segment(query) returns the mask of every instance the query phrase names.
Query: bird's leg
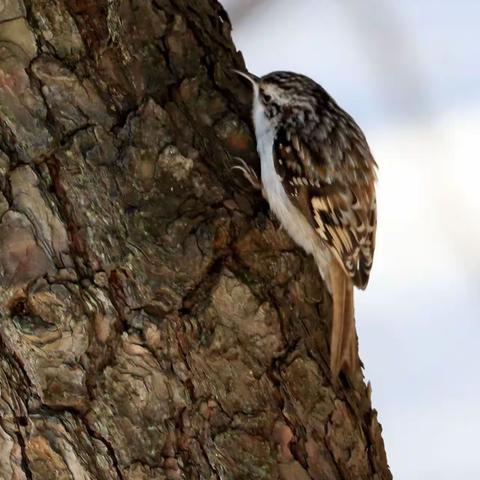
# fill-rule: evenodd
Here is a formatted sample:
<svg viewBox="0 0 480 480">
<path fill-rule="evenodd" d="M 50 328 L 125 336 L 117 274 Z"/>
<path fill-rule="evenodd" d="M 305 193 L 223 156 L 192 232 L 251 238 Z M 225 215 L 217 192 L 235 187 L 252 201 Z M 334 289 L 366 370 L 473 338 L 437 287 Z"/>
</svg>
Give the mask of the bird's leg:
<svg viewBox="0 0 480 480">
<path fill-rule="evenodd" d="M 241 171 L 246 179 L 256 190 L 260 190 L 264 199 L 268 202 L 268 198 L 265 190 L 261 181 L 258 177 L 254 169 L 247 164 L 244 160 L 239 157 L 235 157 L 239 164 L 232 167 L 232 169 L 236 169 Z M 278 229 L 281 232 L 285 231 L 284 227 L 280 222 Z M 272 220 L 275 216 L 271 210 L 269 210 L 269 215 Z"/>
<path fill-rule="evenodd" d="M 263 194 L 262 184 L 257 175 L 254 169 L 247 164 L 243 159 L 239 157 L 235 157 L 239 164 L 232 167 L 234 169 L 241 171 L 248 182 L 257 190 L 262 190 Z"/>
</svg>

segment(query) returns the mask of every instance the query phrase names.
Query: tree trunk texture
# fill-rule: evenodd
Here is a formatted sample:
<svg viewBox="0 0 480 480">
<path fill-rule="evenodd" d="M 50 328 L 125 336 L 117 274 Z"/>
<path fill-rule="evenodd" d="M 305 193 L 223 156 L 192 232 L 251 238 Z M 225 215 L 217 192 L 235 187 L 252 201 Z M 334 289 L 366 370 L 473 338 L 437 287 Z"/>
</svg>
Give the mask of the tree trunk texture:
<svg viewBox="0 0 480 480">
<path fill-rule="evenodd" d="M 229 18 L 216 0 L 0 0 L 0 479 L 98 479 L 281 479 L 285 480 L 390 479 L 379 423 L 363 380 L 332 385 L 328 368 L 331 307 L 313 260 L 301 252 L 271 218 L 260 194 L 252 190 L 233 166 L 237 155 L 254 165 L 257 160 L 249 119 L 250 91 L 230 70 L 244 65 L 231 40 Z"/>
</svg>

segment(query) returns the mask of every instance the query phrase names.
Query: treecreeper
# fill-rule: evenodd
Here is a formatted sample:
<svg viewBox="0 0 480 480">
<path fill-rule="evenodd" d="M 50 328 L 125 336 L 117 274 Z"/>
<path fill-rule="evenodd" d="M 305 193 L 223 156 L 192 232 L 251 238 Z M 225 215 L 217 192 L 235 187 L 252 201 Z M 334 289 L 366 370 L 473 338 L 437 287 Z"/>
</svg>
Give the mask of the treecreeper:
<svg viewBox="0 0 480 480">
<path fill-rule="evenodd" d="M 285 71 L 273 72 L 260 78 L 240 71 L 235 71 L 250 82 L 253 90 L 252 113 L 258 152 L 261 162 L 261 185 L 254 170 L 245 163 L 237 166 L 252 184 L 260 188 L 274 213 L 293 240 L 315 259 L 321 276 L 333 299 L 333 318 L 330 345 L 330 370 L 335 381 L 341 371 L 351 375 L 358 370 L 357 336 L 355 329 L 353 287 L 365 289 L 368 282 L 374 254 L 376 225 L 376 198 L 375 194 L 376 164 L 363 133 L 351 116 L 345 112 L 321 86 L 307 76 Z"/>
</svg>

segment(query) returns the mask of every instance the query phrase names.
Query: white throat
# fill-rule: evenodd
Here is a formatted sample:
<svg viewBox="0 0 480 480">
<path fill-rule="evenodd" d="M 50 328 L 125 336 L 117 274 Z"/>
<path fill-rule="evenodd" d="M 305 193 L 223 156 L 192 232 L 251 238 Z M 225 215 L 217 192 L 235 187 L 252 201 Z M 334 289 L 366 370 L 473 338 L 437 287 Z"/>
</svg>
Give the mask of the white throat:
<svg viewBox="0 0 480 480">
<path fill-rule="evenodd" d="M 257 142 L 257 149 L 261 162 L 261 179 L 265 194 L 270 207 L 280 222 L 292 239 L 308 253 L 313 255 L 319 268 L 320 273 L 326 284 L 330 290 L 330 282 L 328 266 L 330 261 L 330 253 L 304 215 L 290 200 L 284 189 L 281 179 L 275 169 L 273 154 L 273 147 L 277 128 L 266 115 L 264 106 L 258 95 L 258 86 L 254 84 L 254 96 L 252 114 Z"/>
</svg>

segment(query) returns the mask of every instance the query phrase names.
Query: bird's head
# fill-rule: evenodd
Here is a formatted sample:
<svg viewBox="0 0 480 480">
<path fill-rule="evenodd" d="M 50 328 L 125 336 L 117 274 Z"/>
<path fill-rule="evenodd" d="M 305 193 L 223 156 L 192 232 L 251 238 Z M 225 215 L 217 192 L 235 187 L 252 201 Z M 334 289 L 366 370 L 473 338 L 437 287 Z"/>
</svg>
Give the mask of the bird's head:
<svg viewBox="0 0 480 480">
<path fill-rule="evenodd" d="M 311 79 L 303 75 L 285 71 L 279 71 L 270 73 L 262 77 L 258 77 L 249 73 L 233 70 L 238 74 L 248 80 L 251 84 L 253 89 L 254 101 L 263 107 L 266 116 L 272 120 L 277 119 L 281 119 L 285 120 L 293 114 L 298 115 L 304 112 L 314 111 L 318 103 L 319 95 L 323 94 L 323 89 Z"/>
</svg>

